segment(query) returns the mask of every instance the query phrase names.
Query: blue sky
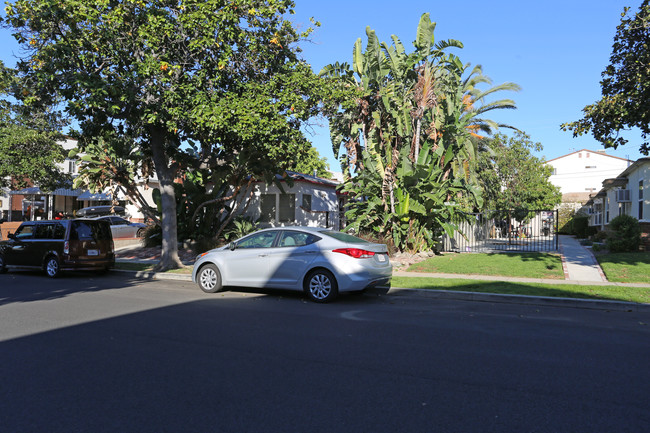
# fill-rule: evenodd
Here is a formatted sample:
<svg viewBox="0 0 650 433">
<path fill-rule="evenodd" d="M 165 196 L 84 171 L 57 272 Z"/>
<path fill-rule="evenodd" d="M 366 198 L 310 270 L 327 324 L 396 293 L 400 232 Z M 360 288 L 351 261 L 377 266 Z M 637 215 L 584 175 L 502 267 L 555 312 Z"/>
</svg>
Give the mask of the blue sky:
<svg viewBox="0 0 650 433">
<path fill-rule="evenodd" d="M 385 0 L 329 1 L 296 0 L 296 15 L 293 22 L 307 26 L 312 15 L 323 24 L 313 34 L 312 43 L 303 44 L 304 57 L 316 71 L 334 61 L 351 63 L 353 43 L 361 36 L 365 48 L 366 38 L 365 30 L 367 25 L 376 31 L 380 41 L 390 42 L 391 33 L 397 35 L 408 49 L 412 46 L 421 13 L 428 12 L 437 26 L 435 32 L 436 40 L 455 39 L 464 43 L 464 49 L 453 51 L 466 63 L 483 65 L 483 72 L 497 84 L 513 81 L 523 87 L 520 92 L 500 95 L 517 101 L 518 110 L 493 111 L 490 117 L 500 122 L 512 125 L 528 133 L 533 141 L 540 142 L 544 149 L 539 155 L 551 159 L 579 149 L 603 150 L 602 146 L 589 135 L 574 139 L 570 132 L 561 131 L 559 124 L 580 119 L 582 108 L 600 98 L 600 75 L 608 63 L 615 32 L 625 6 L 631 7 L 631 13 L 638 11 L 642 0 L 547 0 L 543 2 L 514 0 L 475 1 L 421 0 L 389 1 Z M 334 160 L 327 128 L 318 128 L 311 138 L 321 154 L 328 157 L 332 169 L 338 169 L 338 163 Z M 643 156 L 638 151 L 638 141 L 631 139 L 629 144 L 616 150 L 608 149 L 607 154 L 635 159 Z M 629 136 L 640 140 L 639 134 Z"/>
<path fill-rule="evenodd" d="M 366 43 L 366 25 L 375 30 L 381 41 L 390 41 L 391 34 L 396 34 L 409 50 L 421 15 L 428 11 L 436 24 L 435 39 L 457 39 L 465 45 L 463 49 L 453 51 L 466 63 L 483 65 L 484 74 L 490 77 L 495 85 L 508 81 L 518 83 L 522 88 L 521 92 L 500 94 L 516 101 L 518 109 L 493 112 L 491 116 L 494 120 L 515 126 L 529 134 L 532 140 L 542 143 L 544 150 L 538 155 L 550 159 L 580 149 L 602 150 L 602 146 L 590 136 L 573 138 L 571 132 L 560 131 L 560 123 L 580 119 L 582 108 L 600 98 L 600 74 L 608 63 L 615 32 L 625 6 L 631 6 L 631 12 L 637 11 L 642 0 L 548 0 L 541 2 L 506 0 L 456 2 L 447 0 L 359 0 L 353 1 L 331 0 L 296 0 L 296 14 L 290 19 L 303 28 L 309 25 L 309 17 L 313 17 L 323 24 L 314 31 L 310 42 L 303 44 L 303 56 L 317 73 L 323 66 L 336 61 L 351 62 L 353 44 L 359 36 Z M 339 166 L 332 151 L 326 122 L 321 120 L 308 136 L 322 155 L 328 159 L 331 169 L 338 171 Z M 16 46 L 8 31 L 0 28 L 0 58 L 8 65 L 13 65 Z M 607 154 L 635 159 L 642 156 L 638 151 L 639 134 L 631 134 L 629 144 L 616 150 L 608 149 Z"/>
</svg>

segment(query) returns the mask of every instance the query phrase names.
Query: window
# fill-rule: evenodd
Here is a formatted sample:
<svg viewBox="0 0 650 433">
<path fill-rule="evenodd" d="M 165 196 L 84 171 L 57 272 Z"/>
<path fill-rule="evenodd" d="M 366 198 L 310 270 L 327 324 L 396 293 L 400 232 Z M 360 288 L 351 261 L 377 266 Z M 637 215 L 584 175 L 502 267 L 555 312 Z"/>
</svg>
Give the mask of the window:
<svg viewBox="0 0 650 433">
<path fill-rule="evenodd" d="M 54 228 L 53 224 L 40 224 L 36 226 L 36 228 L 34 238 L 37 239 L 49 239 L 53 238 L 53 232 Z"/>
<path fill-rule="evenodd" d="M 33 235 L 34 230 L 34 226 L 32 225 L 21 225 L 16 231 L 14 235 L 20 239 L 31 239 Z"/>
<path fill-rule="evenodd" d="M 279 246 L 282 247 L 305 246 L 313 243 L 320 239 L 320 238 L 314 235 L 306 233 L 293 231 L 284 231 L 281 235 Z"/>
<path fill-rule="evenodd" d="M 608 224 L 610 219 L 610 210 L 609 203 L 607 199 L 605 199 L 605 205 L 606 219 L 605 223 Z"/>
<path fill-rule="evenodd" d="M 582 158 L 582 153 L 578 153 L 578 157 L 581 158 Z"/>
<path fill-rule="evenodd" d="M 271 248 L 278 232 L 275 230 L 271 231 L 267 231 L 256 233 L 243 239 L 237 243 L 237 248 Z"/>
<path fill-rule="evenodd" d="M 280 194 L 279 201 L 279 215 L 278 222 L 295 222 L 295 194 Z"/>
<path fill-rule="evenodd" d="M 262 194 L 261 197 L 261 211 L 260 222 L 275 222 L 276 206 L 276 194 Z"/>
<path fill-rule="evenodd" d="M 638 219 L 641 220 L 643 219 L 643 209 L 644 205 L 643 192 L 643 180 L 639 180 L 639 191 L 638 212 Z"/>
<path fill-rule="evenodd" d="M 312 210 L 311 206 L 312 200 L 312 196 L 309 194 L 303 194 L 302 197 L 302 208 L 306 211 L 310 211 Z"/>
<path fill-rule="evenodd" d="M 73 174 L 75 173 L 76 169 L 76 162 L 73 160 L 67 160 L 68 170 L 67 172 Z"/>
</svg>

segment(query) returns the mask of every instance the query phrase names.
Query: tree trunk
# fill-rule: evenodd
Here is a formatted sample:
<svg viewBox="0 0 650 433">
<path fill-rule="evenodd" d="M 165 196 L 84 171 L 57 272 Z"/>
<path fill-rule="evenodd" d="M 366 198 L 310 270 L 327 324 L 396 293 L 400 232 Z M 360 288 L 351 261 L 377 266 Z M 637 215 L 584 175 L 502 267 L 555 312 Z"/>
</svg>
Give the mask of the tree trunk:
<svg viewBox="0 0 650 433">
<path fill-rule="evenodd" d="M 160 183 L 160 187 L 162 207 L 162 252 L 160 262 L 156 265 L 155 270 L 160 271 L 179 268 L 183 266 L 178 254 L 177 225 L 177 215 L 175 194 L 173 186 L 174 176 L 174 172 L 169 166 L 169 161 L 165 151 L 165 136 L 163 131 L 157 127 L 150 127 L 150 142 L 155 169 Z"/>
</svg>

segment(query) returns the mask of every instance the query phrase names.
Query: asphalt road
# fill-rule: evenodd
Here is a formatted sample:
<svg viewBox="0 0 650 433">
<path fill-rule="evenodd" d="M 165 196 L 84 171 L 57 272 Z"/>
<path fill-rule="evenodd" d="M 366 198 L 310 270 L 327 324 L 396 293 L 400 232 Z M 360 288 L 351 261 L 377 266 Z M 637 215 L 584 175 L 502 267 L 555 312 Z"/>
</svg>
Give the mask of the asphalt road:
<svg viewBox="0 0 650 433">
<path fill-rule="evenodd" d="M 370 295 L 343 297 L 334 304 L 320 305 L 307 302 L 301 294 L 236 292 L 206 296 L 190 283 L 135 280 L 119 275 L 74 274 L 54 281 L 33 273 L 0 274 L 0 432 L 495 432 L 646 432 L 650 430 L 650 313 L 627 312 Z"/>
</svg>

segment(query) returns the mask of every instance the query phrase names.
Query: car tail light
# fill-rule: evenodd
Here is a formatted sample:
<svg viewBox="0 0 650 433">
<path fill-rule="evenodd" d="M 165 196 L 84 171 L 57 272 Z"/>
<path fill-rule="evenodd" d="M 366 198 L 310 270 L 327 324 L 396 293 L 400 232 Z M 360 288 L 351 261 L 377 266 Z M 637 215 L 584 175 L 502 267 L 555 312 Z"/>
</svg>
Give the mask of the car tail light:
<svg viewBox="0 0 650 433">
<path fill-rule="evenodd" d="M 64 254 L 68 254 L 70 253 L 69 242 L 70 241 L 65 241 L 64 244 L 63 252 Z"/>
<path fill-rule="evenodd" d="M 356 258 L 369 258 L 375 255 L 374 252 L 356 248 L 343 248 L 339 249 L 332 250 L 336 253 L 340 253 Z"/>
</svg>

